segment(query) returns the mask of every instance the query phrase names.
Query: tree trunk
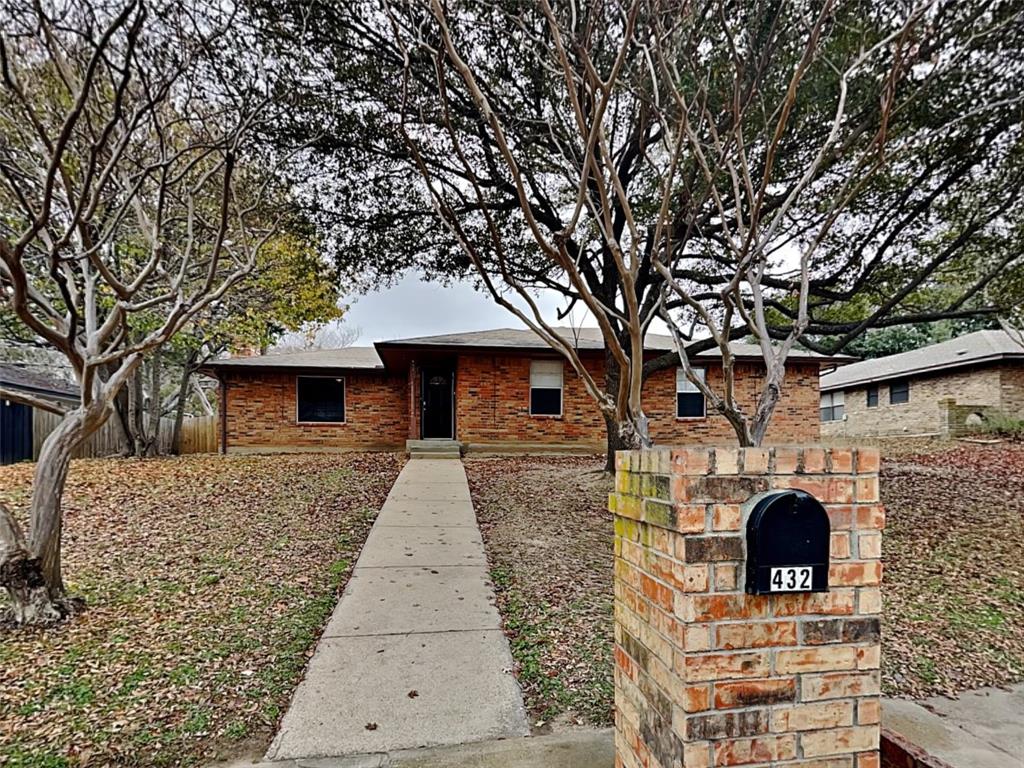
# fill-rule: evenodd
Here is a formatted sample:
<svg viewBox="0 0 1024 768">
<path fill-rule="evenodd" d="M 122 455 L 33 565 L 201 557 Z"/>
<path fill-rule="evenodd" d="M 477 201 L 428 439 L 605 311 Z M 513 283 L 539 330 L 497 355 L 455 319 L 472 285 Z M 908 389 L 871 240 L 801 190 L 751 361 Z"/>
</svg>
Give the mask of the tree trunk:
<svg viewBox="0 0 1024 768">
<path fill-rule="evenodd" d="M 606 428 L 606 457 L 605 472 L 615 472 L 615 451 L 644 448 L 653 445 L 650 438 L 648 420 L 643 413 L 635 414 L 632 421 L 619 419 L 614 414 L 603 412 Z M 614 400 L 618 391 L 620 371 L 618 364 L 613 355 L 606 348 L 605 353 L 605 391 Z"/>
<path fill-rule="evenodd" d="M 80 603 L 66 597 L 61 568 L 62 510 L 61 501 L 74 449 L 100 427 L 109 415 L 110 409 L 98 404 L 68 412 L 64 419 L 43 443 L 34 474 L 30 518 L 30 537 L 27 546 L 16 522 L 6 509 L 0 517 L 0 582 L 6 589 L 11 599 L 14 620 L 20 623 L 43 623 L 57 620 L 73 612 Z"/>
<path fill-rule="evenodd" d="M 132 451 L 132 441 L 130 425 L 129 404 L 128 387 L 121 387 L 115 397 L 113 403 L 115 422 L 118 426 L 121 437 L 121 447 L 119 452 L 121 456 L 129 456 Z M 114 372 L 107 366 L 104 370 L 106 380 Z"/>
<path fill-rule="evenodd" d="M 0 503 L 0 583 L 8 593 L 12 618 L 16 624 L 45 623 L 59 620 L 64 615 L 53 603 L 42 572 L 41 560 L 31 556 L 19 525 L 8 508 Z"/>
<path fill-rule="evenodd" d="M 143 457 L 146 452 L 146 432 L 143 387 L 144 372 L 141 366 L 132 373 L 128 385 L 129 423 L 132 454 L 136 457 Z"/>
<path fill-rule="evenodd" d="M 151 356 L 150 385 L 147 426 L 148 430 L 145 451 L 146 457 L 154 457 L 159 454 L 160 442 L 162 408 L 161 389 L 162 367 L 162 356 L 161 351 L 158 347 Z"/>
<path fill-rule="evenodd" d="M 181 447 L 181 435 L 188 393 L 191 383 L 197 356 L 197 352 L 190 352 L 183 365 L 183 372 L 179 384 L 171 442 L 171 454 L 180 455 Z"/>
</svg>

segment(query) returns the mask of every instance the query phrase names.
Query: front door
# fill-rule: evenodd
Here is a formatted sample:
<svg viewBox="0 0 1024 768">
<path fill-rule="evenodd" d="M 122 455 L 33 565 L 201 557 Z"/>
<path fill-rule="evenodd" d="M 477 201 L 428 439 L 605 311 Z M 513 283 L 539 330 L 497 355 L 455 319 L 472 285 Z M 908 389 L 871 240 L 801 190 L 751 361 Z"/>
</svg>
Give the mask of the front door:
<svg viewBox="0 0 1024 768">
<path fill-rule="evenodd" d="M 422 437 L 426 439 L 433 438 L 441 438 L 450 439 L 454 437 L 453 422 L 453 374 L 451 368 L 435 368 L 425 367 L 422 372 Z"/>
</svg>

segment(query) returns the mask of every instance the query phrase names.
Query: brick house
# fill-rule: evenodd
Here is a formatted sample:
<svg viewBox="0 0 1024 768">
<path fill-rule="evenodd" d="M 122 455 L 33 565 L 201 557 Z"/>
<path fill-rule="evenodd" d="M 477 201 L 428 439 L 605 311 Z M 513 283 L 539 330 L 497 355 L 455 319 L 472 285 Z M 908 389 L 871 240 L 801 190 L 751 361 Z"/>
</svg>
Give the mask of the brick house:
<svg viewBox="0 0 1024 768">
<path fill-rule="evenodd" d="M 204 370 L 219 379 L 221 390 L 221 447 L 225 451 L 397 449 L 417 440 L 457 441 L 463 450 L 604 450 L 606 437 L 604 419 L 571 367 L 530 330 L 505 329 L 378 342 L 373 346 L 220 360 L 209 363 Z M 670 368 L 651 375 L 645 385 L 645 406 L 654 440 L 660 443 L 721 443 L 735 440 L 731 427 L 720 415 L 706 413 L 704 399 L 677 369 Z M 812 442 L 819 438 L 818 405 L 819 369 L 828 358 L 797 350 L 789 359 L 784 394 L 768 434 L 771 443 Z M 757 346 L 736 343 L 736 384 L 739 401 L 752 406 L 764 368 Z M 603 380 L 604 348 L 598 329 L 564 329 L 559 332 L 572 339 L 585 364 L 599 381 Z M 697 356 L 710 386 L 721 386 L 722 372 L 718 353 L 708 351 Z M 656 357 L 673 348 L 670 337 L 647 335 L 648 357 Z"/>
<path fill-rule="evenodd" d="M 982 423 L 987 416 L 996 412 L 1021 417 L 1024 413 L 1024 349 L 1002 330 L 983 330 L 907 352 L 845 365 L 821 376 L 821 432 L 824 437 L 887 435 L 954 436 Z"/>
</svg>

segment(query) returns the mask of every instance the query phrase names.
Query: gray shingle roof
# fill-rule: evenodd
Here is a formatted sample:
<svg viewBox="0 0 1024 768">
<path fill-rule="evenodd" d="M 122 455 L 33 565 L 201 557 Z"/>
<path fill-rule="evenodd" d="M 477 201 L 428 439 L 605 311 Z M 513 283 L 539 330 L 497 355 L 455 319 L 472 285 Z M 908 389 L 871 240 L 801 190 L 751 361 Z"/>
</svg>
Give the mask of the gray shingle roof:
<svg viewBox="0 0 1024 768">
<path fill-rule="evenodd" d="M 79 391 L 76 385 L 48 376 L 14 364 L 0 363 L 0 386 L 7 388 L 45 396 L 51 396 L 57 399 L 68 400 L 78 399 Z"/>
<path fill-rule="evenodd" d="M 240 357 L 210 361 L 203 367 L 214 369 L 245 368 L 290 369 L 306 369 L 315 368 L 365 370 L 383 369 L 383 365 L 374 347 L 352 347 Z"/>
<path fill-rule="evenodd" d="M 409 346 L 468 347 L 529 349 L 548 349 L 548 344 L 530 329 L 503 328 L 491 330 L 398 339 L 380 342 L 381 346 Z M 573 343 L 576 348 L 582 350 L 603 350 L 603 338 L 600 328 L 585 328 L 555 327 L 555 331 L 563 338 Z M 672 336 L 648 333 L 645 338 L 645 348 L 650 351 L 673 351 L 674 347 Z M 760 358 L 762 353 L 756 344 L 735 341 L 730 346 L 735 356 L 743 357 Z M 806 350 L 793 350 L 790 356 L 796 359 L 830 359 Z M 720 355 L 716 348 L 699 353 L 699 357 L 716 358 Z"/>
<path fill-rule="evenodd" d="M 843 366 L 822 376 L 820 382 L 821 390 L 825 391 L 849 388 L 869 383 L 1007 359 L 1024 359 L 1024 349 L 1003 330 L 983 330 L 910 351 L 876 359 L 867 360 Z"/>
<path fill-rule="evenodd" d="M 231 358 L 211 361 L 203 369 L 216 370 L 236 368 L 257 368 L 270 370 L 307 369 L 334 369 L 367 370 L 384 369 L 376 347 L 346 347 L 346 348 Z M 385 349 L 435 347 L 439 349 L 464 348 L 532 350 L 549 350 L 549 345 L 530 329 L 503 328 L 491 330 L 407 338 L 378 342 L 378 347 Z M 599 328 L 555 328 L 562 337 L 572 342 L 577 349 L 587 351 L 599 351 L 603 349 L 603 339 Z M 674 347 L 671 336 L 647 334 L 645 348 L 651 351 L 672 351 Z M 734 341 L 731 346 L 734 355 L 741 358 L 761 358 L 761 352 L 757 345 Z M 792 359 L 830 360 L 808 350 L 795 350 L 791 354 Z M 697 358 L 712 359 L 719 357 L 717 348 L 698 353 Z"/>
</svg>

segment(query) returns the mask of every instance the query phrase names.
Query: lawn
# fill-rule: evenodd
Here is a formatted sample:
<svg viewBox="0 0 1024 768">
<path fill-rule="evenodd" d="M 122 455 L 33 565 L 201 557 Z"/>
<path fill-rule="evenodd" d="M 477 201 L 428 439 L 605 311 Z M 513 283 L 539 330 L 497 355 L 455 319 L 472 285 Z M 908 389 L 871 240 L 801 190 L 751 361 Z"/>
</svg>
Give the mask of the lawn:
<svg viewBox="0 0 1024 768">
<path fill-rule="evenodd" d="M 382 502 L 404 461 L 392 453 L 248 457 L 196 456 L 150 460 L 82 460 L 73 464 L 66 495 L 65 572 L 71 591 L 86 598 L 89 610 L 55 629 L 19 630 L 0 625 L 0 766 L 199 765 L 216 758 L 247 754 L 258 756 L 268 743 Z M 27 506 L 32 466 L 0 467 L 0 498 L 19 512 Z"/>
<path fill-rule="evenodd" d="M 883 682 L 887 695 L 920 697 L 1024 680 L 1024 445 L 919 444 L 892 445 L 883 464 L 882 496 L 888 513 L 884 550 Z M 611 481 L 600 474 L 601 457 L 518 457 L 469 459 L 466 464 L 501 610 L 531 714 L 538 723 L 609 725 L 612 720 L 612 521 L 605 508 Z"/>
</svg>

